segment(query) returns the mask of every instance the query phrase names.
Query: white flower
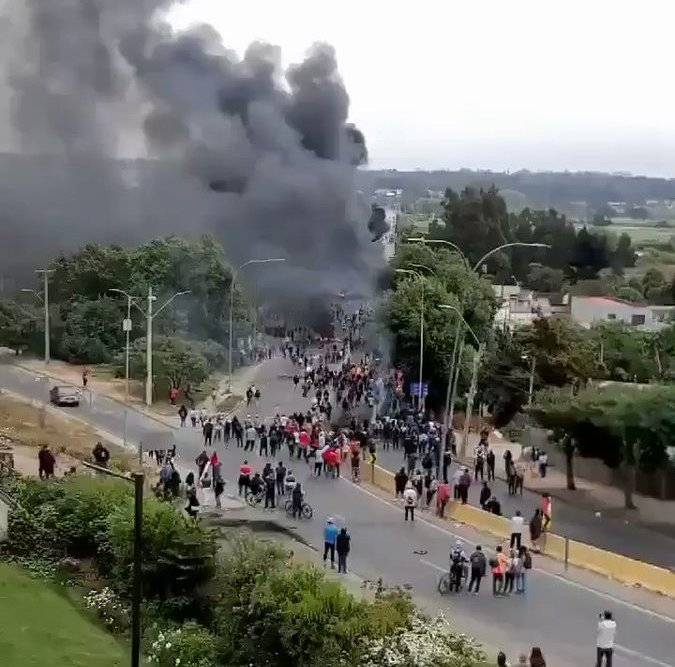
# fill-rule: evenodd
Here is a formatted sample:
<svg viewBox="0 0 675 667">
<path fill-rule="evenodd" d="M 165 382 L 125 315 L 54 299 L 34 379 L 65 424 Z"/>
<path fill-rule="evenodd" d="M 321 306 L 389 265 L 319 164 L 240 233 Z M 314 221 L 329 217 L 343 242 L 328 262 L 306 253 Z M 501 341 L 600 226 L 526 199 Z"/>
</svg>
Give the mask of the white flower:
<svg viewBox="0 0 675 667">
<path fill-rule="evenodd" d="M 165 646 L 166 649 L 170 649 L 172 645 L 170 642 L 167 642 Z"/>
<path fill-rule="evenodd" d="M 176 658 L 175 663 L 176 666 L 180 665 L 181 661 L 181 659 L 180 658 Z"/>
</svg>

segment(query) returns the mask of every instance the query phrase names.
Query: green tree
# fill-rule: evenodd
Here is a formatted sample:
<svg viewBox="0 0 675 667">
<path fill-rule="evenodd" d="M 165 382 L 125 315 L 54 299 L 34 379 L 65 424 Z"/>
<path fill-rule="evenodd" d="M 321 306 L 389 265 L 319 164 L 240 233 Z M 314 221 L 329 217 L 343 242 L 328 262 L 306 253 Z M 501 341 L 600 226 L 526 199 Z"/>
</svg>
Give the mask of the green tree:
<svg viewBox="0 0 675 667">
<path fill-rule="evenodd" d="M 15 350 L 16 354 L 37 344 L 37 339 L 43 330 L 42 319 L 34 306 L 21 304 L 12 300 L 1 300 L 0 305 L 0 345 L 8 347 Z"/>
<path fill-rule="evenodd" d="M 653 268 L 649 268 L 645 273 L 642 279 L 642 290 L 646 299 L 651 300 L 659 297 L 659 296 L 666 286 L 665 278 L 663 274 L 659 269 Z"/>
<path fill-rule="evenodd" d="M 600 369 L 609 379 L 627 382 L 647 382 L 659 376 L 655 353 L 655 338 L 652 333 L 639 331 L 622 323 L 602 323 L 589 331 L 596 351 Z"/>
<path fill-rule="evenodd" d="M 562 318 L 539 318 L 527 327 L 517 330 L 514 336 L 530 358 L 534 355 L 538 384 L 557 386 L 563 386 L 569 384 L 583 384 L 594 374 L 595 362 L 592 340 L 587 331 L 570 320 Z"/>
<path fill-rule="evenodd" d="M 187 389 L 189 385 L 198 385 L 208 378 L 209 370 L 206 358 L 201 354 L 189 343 L 176 337 L 156 336 L 153 339 L 153 374 L 156 388 L 158 384 L 163 384 L 168 388 Z M 131 374 L 135 377 L 141 378 L 145 376 L 146 360 L 146 338 L 139 338 L 134 342 L 130 360 Z"/>
<path fill-rule="evenodd" d="M 71 362 L 80 363 L 104 363 L 112 361 L 116 353 L 124 346 L 124 334 L 122 330 L 122 319 L 124 315 L 119 300 L 107 296 L 92 301 L 76 301 L 68 305 L 64 322 L 64 328 L 58 350 L 59 356 Z"/>
<path fill-rule="evenodd" d="M 559 292 L 562 288 L 564 275 L 562 270 L 544 266 L 533 266 L 527 276 L 526 286 L 530 289 L 545 292 Z"/>
<path fill-rule="evenodd" d="M 633 498 L 636 469 L 652 472 L 667 462 L 667 450 L 675 435 L 675 386 L 661 386 L 611 385 L 590 387 L 573 396 L 568 391 L 547 392 L 538 397 L 531 413 L 543 427 L 554 429 L 561 437 L 567 437 L 581 455 L 601 458 L 609 467 L 618 468 L 623 472 L 625 505 L 629 509 L 635 509 Z"/>
</svg>

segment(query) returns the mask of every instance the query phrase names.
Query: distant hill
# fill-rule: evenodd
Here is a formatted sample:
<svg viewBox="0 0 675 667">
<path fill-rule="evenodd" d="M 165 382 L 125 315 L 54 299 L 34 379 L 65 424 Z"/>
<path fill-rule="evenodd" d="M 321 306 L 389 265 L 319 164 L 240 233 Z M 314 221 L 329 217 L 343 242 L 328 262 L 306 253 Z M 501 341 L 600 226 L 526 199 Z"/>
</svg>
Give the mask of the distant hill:
<svg viewBox="0 0 675 667">
<path fill-rule="evenodd" d="M 560 211 L 579 218 L 590 217 L 594 211 L 609 202 L 624 202 L 629 206 L 640 206 L 649 201 L 675 200 L 675 179 L 654 178 L 593 172 L 530 172 L 525 170 L 512 173 L 464 170 L 453 171 L 424 171 L 362 170 L 358 171 L 358 187 L 367 194 L 377 189 L 390 189 L 399 188 L 403 190 L 403 206 L 410 206 L 420 197 L 426 196 L 428 190 L 441 192 L 448 186 L 458 191 L 467 186 L 488 187 L 493 184 L 502 191 L 511 209 L 520 209 L 527 205 L 533 208 L 555 208 Z"/>
</svg>

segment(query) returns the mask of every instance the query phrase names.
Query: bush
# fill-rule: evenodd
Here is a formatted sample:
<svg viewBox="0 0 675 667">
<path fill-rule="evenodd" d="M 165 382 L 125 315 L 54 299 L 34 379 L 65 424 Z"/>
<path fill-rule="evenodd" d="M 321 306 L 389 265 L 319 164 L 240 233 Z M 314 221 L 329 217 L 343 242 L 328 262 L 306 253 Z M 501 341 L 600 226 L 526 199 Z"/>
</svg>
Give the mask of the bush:
<svg viewBox="0 0 675 667">
<path fill-rule="evenodd" d="M 150 498 L 144 502 L 143 523 L 143 578 L 144 596 L 165 598 L 186 596 L 188 606 L 196 589 L 213 576 L 215 545 L 212 536 L 195 523 L 182 516 L 172 505 Z M 107 532 L 114 565 L 111 573 L 116 588 L 121 591 L 127 591 L 130 585 L 133 560 L 134 532 L 134 507 L 129 503 L 115 509 L 107 518 Z"/>
<path fill-rule="evenodd" d="M 146 656 L 148 662 L 159 667 L 215 667 L 219 664 L 217 650 L 217 639 L 205 628 L 194 623 L 188 623 L 179 628 L 169 629 L 156 629 L 150 638 Z"/>
<path fill-rule="evenodd" d="M 315 568 L 290 564 L 281 550 L 243 541 L 238 543 L 227 558 L 217 580 L 217 595 L 214 607 L 213 633 L 219 637 L 225 664 L 246 664 L 250 662 L 272 666 L 294 664 L 321 665 L 325 667 L 359 664 L 365 640 L 382 637 L 407 624 L 412 608 L 409 597 L 396 592 L 388 592 L 371 602 L 358 599 L 347 592 L 339 583 L 327 581 L 323 573 Z"/>
<path fill-rule="evenodd" d="M 111 589 L 106 587 L 99 591 L 92 591 L 84 596 L 83 600 L 85 605 L 88 609 L 93 610 L 99 618 L 111 632 L 118 633 L 123 633 L 129 630 L 130 626 L 130 611 L 126 603 Z"/>
</svg>

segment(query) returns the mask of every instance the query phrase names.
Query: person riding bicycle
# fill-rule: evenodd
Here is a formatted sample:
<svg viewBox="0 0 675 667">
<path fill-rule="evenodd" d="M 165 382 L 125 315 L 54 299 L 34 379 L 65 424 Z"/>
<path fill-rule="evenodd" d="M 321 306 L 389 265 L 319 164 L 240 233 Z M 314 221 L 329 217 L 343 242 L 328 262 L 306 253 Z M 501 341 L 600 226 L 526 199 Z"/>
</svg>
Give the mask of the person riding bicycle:
<svg viewBox="0 0 675 667">
<path fill-rule="evenodd" d="M 461 543 L 458 541 L 450 552 L 450 591 L 454 590 L 459 592 L 466 565 L 468 561 L 466 554 L 463 549 Z"/>
<path fill-rule="evenodd" d="M 296 485 L 296 479 L 294 474 L 292 470 L 288 469 L 286 473 L 286 478 L 285 476 L 284 483 L 285 491 L 291 493 L 294 489 Z"/>
</svg>

